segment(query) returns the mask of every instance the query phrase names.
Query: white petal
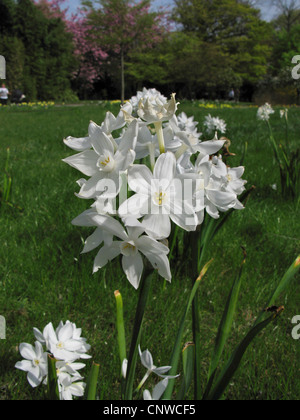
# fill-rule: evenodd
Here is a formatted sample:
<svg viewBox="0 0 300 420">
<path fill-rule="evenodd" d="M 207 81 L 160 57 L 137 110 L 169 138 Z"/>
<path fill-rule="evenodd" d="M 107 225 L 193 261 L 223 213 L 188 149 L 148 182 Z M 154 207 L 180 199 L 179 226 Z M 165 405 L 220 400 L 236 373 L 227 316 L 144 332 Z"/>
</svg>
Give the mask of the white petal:
<svg viewBox="0 0 300 420">
<path fill-rule="evenodd" d="M 124 154 L 125 156 L 129 149 L 134 149 L 136 144 L 138 132 L 138 122 L 137 120 L 133 120 L 128 127 L 123 136 L 119 145 L 118 151 L 123 154 Z"/>
<path fill-rule="evenodd" d="M 146 255 L 148 255 L 148 253 L 157 254 L 159 255 L 163 253 L 164 254 L 168 254 L 169 250 L 169 248 L 163 244 L 148 236 L 144 235 L 137 239 L 136 238 L 136 243 L 140 251 L 144 253 Z"/>
<path fill-rule="evenodd" d="M 99 156 L 92 150 L 87 150 L 85 151 L 80 153 L 63 159 L 64 162 L 75 168 L 84 174 L 88 176 L 91 176 L 98 172 L 97 163 Z"/>
<path fill-rule="evenodd" d="M 143 400 L 152 400 L 152 397 L 149 391 L 150 390 L 144 390 L 143 393 Z"/>
<path fill-rule="evenodd" d="M 145 165 L 142 165 L 136 164 L 129 169 L 128 174 L 128 183 L 131 190 L 137 193 L 148 195 L 150 194 L 151 190 L 151 184 L 153 177 L 153 175 L 149 168 Z"/>
<path fill-rule="evenodd" d="M 27 343 L 21 343 L 19 347 L 19 349 L 21 356 L 25 359 L 29 360 L 33 360 L 36 358 L 36 354 L 34 349 L 32 345 Z"/>
<path fill-rule="evenodd" d="M 173 180 L 176 168 L 176 159 L 174 154 L 170 152 L 168 152 L 159 156 L 159 157 L 156 162 L 154 169 L 154 173 L 153 175 L 154 179 L 165 180 L 169 181 L 170 182 Z"/>
<path fill-rule="evenodd" d="M 42 333 L 41 332 L 41 331 L 34 327 L 33 330 L 34 335 L 36 339 L 40 342 L 44 344 L 45 343 L 45 339 Z"/>
<path fill-rule="evenodd" d="M 103 230 L 99 228 L 97 228 L 93 233 L 93 234 L 88 237 L 85 241 L 85 244 L 83 249 L 81 253 L 86 253 L 91 251 L 97 247 L 102 243 L 104 239 Z"/>
<path fill-rule="evenodd" d="M 100 227 L 112 235 L 116 236 L 125 241 L 128 239 L 128 236 L 120 222 L 108 215 L 100 215 L 99 214 L 91 216 L 92 221 L 96 224 L 95 225 Z"/>
<path fill-rule="evenodd" d="M 225 142 L 225 140 L 211 140 L 209 141 L 201 142 L 197 147 L 201 153 L 207 154 L 210 155 L 217 153 L 223 146 Z"/>
<path fill-rule="evenodd" d="M 222 191 L 214 190 L 210 190 L 206 189 L 206 195 L 210 202 L 213 204 L 217 207 L 226 207 L 230 205 L 235 203 L 236 199 L 236 195 L 234 193 Z"/>
<path fill-rule="evenodd" d="M 30 385 L 34 388 L 40 385 L 41 382 L 43 378 L 42 377 L 40 374 L 40 371 L 38 367 L 37 368 L 33 368 L 32 370 L 28 372 L 27 377 L 27 379 Z"/>
<path fill-rule="evenodd" d="M 152 395 L 152 399 L 155 400 L 160 400 L 160 399 L 165 391 L 167 387 L 168 383 L 168 378 L 165 378 L 165 379 L 157 384 L 154 388 Z"/>
<path fill-rule="evenodd" d="M 27 371 L 28 373 L 32 367 L 32 362 L 28 360 L 23 360 L 21 361 L 20 361 L 15 364 L 15 368 L 19 369 L 23 371 Z"/>
<path fill-rule="evenodd" d="M 96 188 L 99 182 L 105 176 L 102 172 L 98 172 L 93 176 L 89 179 L 89 180 L 82 184 L 81 188 L 78 194 L 74 194 L 76 195 L 80 198 L 88 199 L 95 198 L 97 194 L 96 192 Z"/>
<path fill-rule="evenodd" d="M 71 223 L 76 226 L 95 226 L 95 222 L 92 220 L 90 216 L 93 215 L 97 215 L 98 213 L 93 209 L 90 209 L 86 210 L 74 219 L 73 219 Z"/>
<path fill-rule="evenodd" d="M 72 338 L 73 334 L 73 325 L 70 323 L 66 323 L 58 332 L 58 340 L 64 342 Z"/>
<path fill-rule="evenodd" d="M 102 131 L 100 127 L 97 127 L 91 136 L 91 142 L 98 160 L 99 156 L 107 155 L 112 156 L 110 155 L 114 155 L 114 148 L 112 143 L 108 136 Z"/>
<path fill-rule="evenodd" d="M 142 224 L 145 229 L 146 233 L 156 239 L 164 239 L 169 237 L 171 232 L 171 224 L 170 220 L 169 215 L 161 214 L 155 214 L 151 215 L 151 214 L 145 216 L 142 222 Z"/>
<path fill-rule="evenodd" d="M 143 269 L 143 260 L 139 252 L 134 256 L 123 256 L 122 259 L 122 266 L 125 273 L 129 281 L 135 289 L 138 289 Z"/>
<path fill-rule="evenodd" d="M 141 352 L 141 350 L 139 346 L 139 351 L 142 365 L 147 369 L 149 370 L 153 370 L 154 368 L 153 359 L 151 354 L 149 350 L 147 348 L 145 351 Z"/>
<path fill-rule="evenodd" d="M 172 277 L 171 274 L 169 260 L 166 254 L 163 253 L 159 254 L 155 254 L 150 252 L 148 253 L 144 252 L 147 258 L 151 263 L 154 268 L 158 270 L 158 272 L 161 276 L 163 278 L 170 282 Z"/>
<path fill-rule="evenodd" d="M 145 195 L 139 194 L 137 193 L 132 196 L 119 206 L 118 212 L 122 218 L 123 217 L 130 216 L 131 218 L 134 217 L 137 219 L 139 218 L 146 213 L 147 215 L 149 204 L 148 206 L 149 201 L 149 197 Z"/>
<path fill-rule="evenodd" d="M 99 269 L 103 267 L 110 261 L 120 254 L 120 247 L 115 247 L 113 242 L 113 244 L 109 247 L 105 245 L 100 249 L 94 261 L 93 273 L 97 272 Z"/>
<path fill-rule="evenodd" d="M 91 145 L 91 141 L 90 137 L 76 138 L 70 136 L 63 140 L 66 145 L 72 149 L 76 151 L 83 151 L 92 147 Z"/>
</svg>

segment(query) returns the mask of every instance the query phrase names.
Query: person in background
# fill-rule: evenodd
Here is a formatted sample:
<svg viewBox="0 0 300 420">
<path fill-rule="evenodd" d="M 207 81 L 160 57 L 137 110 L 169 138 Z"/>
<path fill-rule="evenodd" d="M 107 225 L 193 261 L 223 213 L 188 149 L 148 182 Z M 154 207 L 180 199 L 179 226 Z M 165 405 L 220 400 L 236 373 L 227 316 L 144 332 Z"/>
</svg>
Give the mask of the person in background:
<svg viewBox="0 0 300 420">
<path fill-rule="evenodd" d="M 229 96 L 228 94 L 229 98 L 229 100 L 232 100 L 233 102 L 235 95 L 235 93 L 233 89 L 232 88 L 229 92 Z"/>
<path fill-rule="evenodd" d="M 9 93 L 10 94 L 4 83 L 3 83 L 0 89 L 0 101 L 1 105 L 7 105 L 8 97 Z"/>
</svg>

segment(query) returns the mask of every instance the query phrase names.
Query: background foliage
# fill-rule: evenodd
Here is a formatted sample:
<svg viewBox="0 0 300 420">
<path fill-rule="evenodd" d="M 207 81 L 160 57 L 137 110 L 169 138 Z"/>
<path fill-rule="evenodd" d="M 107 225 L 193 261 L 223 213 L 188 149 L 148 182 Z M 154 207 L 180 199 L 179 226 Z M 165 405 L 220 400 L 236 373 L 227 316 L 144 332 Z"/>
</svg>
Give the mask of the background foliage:
<svg viewBox="0 0 300 420">
<path fill-rule="evenodd" d="M 172 91 L 176 91 L 179 97 L 191 98 L 227 99 L 230 88 L 235 89 L 237 99 L 251 101 L 253 97 L 262 102 L 276 92 L 281 98 L 281 102 L 294 103 L 299 99 L 299 84 L 291 78 L 291 59 L 300 49 L 300 15 L 297 6 L 290 10 L 279 9 L 278 17 L 269 23 L 261 19 L 260 11 L 254 8 L 249 1 L 237 0 L 176 0 L 173 9 L 153 11 L 151 0 L 131 2 L 127 0 L 114 0 L 84 1 L 81 9 L 74 15 L 67 13 L 62 0 L 0 0 L 0 53 L 7 59 L 7 82 L 10 89 L 21 88 L 29 100 L 54 100 L 73 101 L 78 97 L 82 99 L 118 99 L 129 97 L 143 87 L 155 87 L 167 95 Z"/>
</svg>

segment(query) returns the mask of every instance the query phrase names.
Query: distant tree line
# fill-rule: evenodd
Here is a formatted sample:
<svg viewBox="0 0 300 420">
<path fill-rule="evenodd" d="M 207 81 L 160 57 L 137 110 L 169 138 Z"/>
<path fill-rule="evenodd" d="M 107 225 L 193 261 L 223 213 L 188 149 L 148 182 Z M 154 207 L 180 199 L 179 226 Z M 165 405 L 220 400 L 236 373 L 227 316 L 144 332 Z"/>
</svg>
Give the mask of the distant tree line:
<svg viewBox="0 0 300 420">
<path fill-rule="evenodd" d="M 255 90 L 285 86 L 289 89 L 298 89 L 297 83 L 290 78 L 292 56 L 300 54 L 300 12 L 294 1 L 287 8 L 284 0 L 277 1 L 278 17 L 271 22 L 266 22 L 260 18 L 260 10 L 253 6 L 253 2 L 244 0 L 175 0 L 174 9 L 168 12 L 160 10 L 154 12 L 151 7 L 151 0 L 134 1 L 126 0 L 112 0 L 84 1 L 81 10 L 70 16 L 64 8 L 64 0 L 0 0 L 0 52 L 7 60 L 7 83 L 10 89 L 21 89 L 29 100 L 58 100 L 67 101 L 79 99 L 123 99 L 130 96 L 143 87 L 155 87 L 165 94 L 176 91 L 179 97 L 192 98 L 227 99 L 229 90 L 234 89 L 239 99 L 250 101 Z"/>
</svg>

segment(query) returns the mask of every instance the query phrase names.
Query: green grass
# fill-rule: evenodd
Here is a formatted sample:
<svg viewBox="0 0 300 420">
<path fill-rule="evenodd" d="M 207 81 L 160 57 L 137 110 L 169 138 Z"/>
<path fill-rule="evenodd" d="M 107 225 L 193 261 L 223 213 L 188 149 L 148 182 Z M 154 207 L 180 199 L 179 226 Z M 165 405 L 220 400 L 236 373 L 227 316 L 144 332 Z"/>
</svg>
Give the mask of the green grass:
<svg viewBox="0 0 300 420">
<path fill-rule="evenodd" d="M 117 341 L 114 291 L 119 289 L 123 297 L 127 342 L 128 346 L 138 294 L 128 283 L 117 260 L 93 276 L 92 267 L 95 253 L 80 255 L 83 242 L 91 230 L 70 225 L 71 220 L 87 208 L 90 202 L 76 198 L 74 192 L 79 190 L 76 181 L 82 174 L 60 161 L 74 152 L 63 144 L 62 139 L 70 135 L 77 137 L 86 135 L 89 121 L 102 122 L 107 109 L 102 106 L 91 105 L 74 107 L 55 107 L 45 110 L 0 112 L 0 174 L 5 165 L 6 147 L 10 148 L 10 164 L 9 171 L 13 181 L 11 200 L 17 207 L 1 206 L 0 213 L 0 313 L 7 319 L 6 340 L 0 340 L 0 399 L 43 399 L 42 387 L 33 390 L 27 382 L 25 373 L 15 369 L 14 365 L 21 357 L 17 350 L 20 342 L 34 343 L 33 326 L 42 329 L 50 321 L 56 326 L 60 320 L 69 320 L 81 327 L 90 344 L 94 361 L 100 363 L 100 390 L 105 399 L 119 399 L 119 359 Z M 242 258 L 241 245 L 246 248 L 248 256 L 244 271 L 242 288 L 233 330 L 224 355 L 225 360 L 264 306 L 276 283 L 299 253 L 299 215 L 293 202 L 281 199 L 280 180 L 267 139 L 267 130 L 263 123 L 256 121 L 256 108 L 204 109 L 186 101 L 178 108 L 199 121 L 199 132 L 206 114 L 217 115 L 226 120 L 228 129 L 226 135 L 232 142 L 230 150 L 237 155 L 228 159 L 230 166 L 238 165 L 244 142 L 248 141 L 248 150 L 244 164 L 246 168 L 244 179 L 256 187 L 243 211 L 236 211 L 214 240 L 208 252 L 207 259 L 215 258 L 199 290 L 202 348 L 203 388 L 206 381 L 210 358 L 218 326 L 231 285 Z M 299 276 L 277 303 L 287 308 L 281 317 L 258 337 L 247 353 L 225 396 L 230 399 L 251 399 L 286 400 L 299 399 L 299 342 L 291 339 L 292 317 L 299 313 Z M 181 249 L 182 254 L 172 262 L 173 280 L 166 286 L 161 278 L 154 279 L 146 315 L 141 345 L 142 349 L 149 348 L 157 365 L 168 364 L 178 325 L 188 297 L 191 283 L 188 273 L 189 263 L 185 249 Z M 299 141 L 300 123 L 300 109 L 294 107 L 289 113 L 292 140 L 295 147 Z M 271 118 L 275 133 L 279 140 L 284 136 L 284 124 L 277 114 Z M 192 338 L 191 323 L 187 321 L 184 340 L 189 342 Z M 107 105 L 116 113 L 119 105 Z M 138 366 L 139 379 L 145 371 Z M 271 188 L 275 183 L 278 191 Z"/>
</svg>

